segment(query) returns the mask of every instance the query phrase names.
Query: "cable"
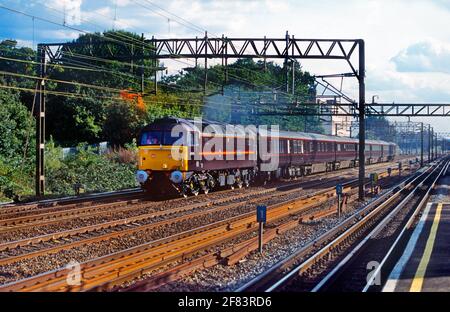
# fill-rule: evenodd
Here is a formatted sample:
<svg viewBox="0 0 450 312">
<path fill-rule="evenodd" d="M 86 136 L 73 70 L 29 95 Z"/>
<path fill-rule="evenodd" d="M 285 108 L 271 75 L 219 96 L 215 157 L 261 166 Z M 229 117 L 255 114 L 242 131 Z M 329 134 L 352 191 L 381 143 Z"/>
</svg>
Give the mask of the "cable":
<svg viewBox="0 0 450 312">
<path fill-rule="evenodd" d="M 32 15 L 19 11 L 5 7 L 0 5 L 0 8 L 3 8 L 19 14 L 22 14 L 26 16 L 33 17 Z M 248 84 L 253 85 L 257 87 L 261 87 L 257 85 L 249 81 L 245 80 L 241 78 L 235 77 L 237 76 L 229 75 L 235 78 L 236 80 L 244 82 Z M 74 28 L 75 27 L 70 27 L 66 25 L 62 25 L 63 27 L 67 27 L 81 32 L 89 34 L 88 32 Z M 61 24 L 57 23 L 50 21 L 46 19 L 40 18 L 38 16 L 38 19 L 40 19 L 50 23 L 59 25 Z M 97 34 L 93 34 L 91 35 L 99 36 L 102 38 L 104 38 Z M 111 38 L 106 37 L 106 38 L 111 39 Z M 217 68 L 213 68 L 214 70 Z M 136 39 L 132 38 L 133 39 L 135 40 Z M 116 40 L 114 41 L 119 41 L 117 40 Z M 264 86 L 263 86 L 262 87 L 266 87 Z"/>
<path fill-rule="evenodd" d="M 60 83 L 73 85 L 92 88 L 99 90 L 107 91 L 112 92 L 120 92 L 124 91 L 122 89 L 118 89 L 106 87 L 95 85 L 76 82 L 67 81 L 48 78 L 43 78 L 35 76 L 28 75 L 9 72 L 3 71 L 0 70 L 0 74 L 25 78 L 32 79 L 36 79 L 40 80 L 49 81 Z"/>
<path fill-rule="evenodd" d="M 102 37 L 101 35 L 94 33 L 90 33 L 86 31 L 78 29 L 77 28 L 66 25 L 51 21 L 47 19 L 39 17 L 23 12 L 13 9 L 0 5 L 0 8 L 2 8 L 18 14 L 20 14 L 33 18 L 33 17 L 46 22 L 56 25 L 66 27 L 70 29 L 78 31 L 83 33 L 88 34 L 99 37 L 102 39 L 107 39 L 124 44 L 133 45 L 116 39 L 104 36 Z M 241 81 L 254 86 L 258 86 L 251 82 L 243 79 L 239 79 L 236 77 L 234 77 L 236 80 Z M 180 61 L 175 59 L 175 60 L 185 64 L 191 65 L 190 64 L 183 62 Z M 146 44 L 138 41 L 137 43 L 141 45 Z M 155 48 L 151 46 L 149 47 L 154 50 Z M 130 39 L 137 40 L 133 38 L 132 38 Z"/>
<path fill-rule="evenodd" d="M 107 72 L 109 71 L 94 69 L 83 68 L 77 67 L 69 66 L 57 64 L 45 63 L 46 66 L 58 67 L 70 69 L 79 70 L 84 70 L 94 72 Z M 43 63 L 32 61 L 24 60 L 11 58 L 0 56 L 0 59 L 11 61 L 19 62 L 22 63 L 26 63 L 36 65 L 40 65 Z"/>
<path fill-rule="evenodd" d="M 82 85 L 88 87 L 92 87 L 102 89 L 108 89 L 107 87 L 103 87 L 92 85 L 72 82 L 60 80 L 45 78 L 47 80 L 64 83 Z M 163 85 L 169 88 L 176 89 L 180 91 L 189 92 L 196 91 L 198 90 L 191 90 L 185 89 L 179 86 L 173 86 L 160 82 L 159 84 Z M 17 59 L 8 58 L 0 57 L 0 59 L 7 59 L 7 60 L 33 64 L 40 65 L 40 62 L 28 61 Z M 32 76 L 7 72 L 2 72 L 5 74 L 11 74 L 9 75 L 24 77 L 34 79 L 43 79 L 40 77 Z M 130 78 L 137 77 L 119 72 L 116 72 L 104 70 L 100 70 L 103 72 L 106 72 L 114 74 L 120 74 Z M 108 88 L 114 91 L 119 92 L 123 90 Z M 86 69 L 77 67 L 69 66 L 69 68 L 82 69 Z M 68 67 L 61 65 L 57 65 L 55 66 Z M 94 66 L 96 65 L 89 64 L 87 65 Z M 223 104 L 216 102 L 211 102 L 214 103 Z"/>
<path fill-rule="evenodd" d="M 195 31 L 200 33 L 204 33 L 206 31 L 203 29 L 198 27 L 192 23 L 176 15 L 171 13 L 160 7 L 155 4 L 154 4 L 149 1 L 145 1 L 147 2 L 163 11 L 164 11 L 175 17 L 180 19 L 186 22 L 186 24 L 180 22 L 176 20 L 174 21 L 177 22 L 177 23 Z M 145 8 L 167 19 L 167 18 L 171 19 L 168 16 L 161 13 L 157 11 L 150 8 L 149 7 L 134 0 L 130 0 L 133 2 L 144 8 Z M 194 27 L 189 26 L 189 24 L 193 26 Z"/>
<path fill-rule="evenodd" d="M 142 45 L 143 43 L 137 39 L 133 37 L 125 35 L 121 33 L 116 33 L 113 35 L 132 40 L 138 45 Z M 151 2 L 146 0 L 149 3 L 168 13 L 189 23 L 195 26 L 195 25 L 180 17 L 162 8 Z M 235 67 L 245 69 L 243 70 L 250 71 L 256 73 L 260 75 L 261 73 L 244 67 L 235 65 Z M 251 82 L 247 80 L 241 79 L 235 79 L 241 81 L 254 86 L 259 87 L 259 85 L 255 85 Z M 100 25 L 92 23 L 86 19 L 81 19 L 84 21 L 92 25 L 102 28 Z M 193 65 L 176 59 L 171 59 L 173 60 L 189 66 Z M 148 7 L 134 1 L 132 1 L 149 10 L 154 11 Z M 60 12 L 60 11 L 45 4 L 43 4 L 47 7 L 55 11 Z M 93 12 L 97 15 L 107 17 L 107 16 L 97 12 Z M 290 94 L 285 92 L 279 91 L 279 92 L 290 96 Z M 170 55 L 177 56 L 176 54 L 170 53 Z M 150 48 L 153 50 L 156 48 L 151 46 Z M 163 51 L 167 51 L 169 54 L 169 51 L 163 49 Z M 199 26 L 198 29 L 202 29 Z M 111 36 L 113 34 L 107 34 Z M 164 17 L 168 17 L 163 15 L 162 15 Z M 261 85 L 260 86 L 265 87 Z M 266 79 L 268 78 L 263 78 Z M 269 88 L 271 87 L 266 87 Z"/>
<path fill-rule="evenodd" d="M 183 106 L 203 108 L 205 107 L 212 108 L 217 108 L 217 106 L 212 106 L 209 104 L 196 99 L 191 99 L 181 98 L 174 96 L 177 100 L 184 101 L 197 102 L 197 104 L 180 102 L 178 103 L 171 103 L 158 101 L 147 98 L 143 102 L 150 104 L 158 104 L 164 106 Z M 65 97 L 73 98 L 90 99 L 95 98 L 106 99 L 114 101 L 123 103 L 124 99 L 120 97 L 100 96 L 85 96 L 78 93 L 64 92 L 58 91 L 44 90 L 43 93 L 46 94 Z M 26 92 L 31 92 L 35 94 L 36 90 L 28 88 L 12 86 L 4 85 L 0 85 L 0 88 L 16 90 Z M 215 103 L 224 106 L 228 106 L 232 107 L 237 105 L 230 103 L 220 103 L 212 101 L 211 103 Z"/>
<path fill-rule="evenodd" d="M 107 99 L 118 100 L 122 100 L 122 98 L 118 97 L 98 96 L 95 95 L 91 96 L 84 96 L 77 93 L 64 92 L 58 91 L 44 90 L 43 93 L 45 94 L 49 94 L 53 95 L 62 96 L 72 97 L 88 99 L 97 98 Z M 35 92 L 35 90 L 27 88 L 5 85 L 0 85 L 0 88 L 17 90 L 21 91 L 30 92 Z"/>
<path fill-rule="evenodd" d="M 242 106 L 243 107 L 251 107 L 258 108 L 260 105 L 250 103 L 244 104 L 236 104 L 238 103 L 230 104 L 221 102 L 217 102 L 209 100 L 210 103 L 215 103 L 221 105 L 227 104 L 236 107 Z M 175 85 L 175 86 L 167 84 L 160 82 L 160 84 L 165 86 L 165 87 L 185 92 L 191 92 L 196 90 L 192 90 L 184 89 L 183 87 Z M 38 62 L 19 60 L 18 59 L 4 58 L 9 60 L 14 61 L 29 63 L 36 64 L 42 64 Z M 128 75 L 123 73 L 104 70 L 101 71 L 114 74 L 118 73 L 127 77 L 132 78 L 137 76 Z M 66 81 L 50 79 L 47 80 L 52 80 L 57 82 L 74 84 L 84 85 L 80 83 L 74 83 Z M 108 87 L 103 87 L 84 84 L 87 87 L 94 87 L 103 89 Z M 12 75 L 19 76 L 27 76 L 25 75 L 11 73 Z M 70 66 L 69 68 L 81 69 L 78 67 Z M 32 78 L 37 79 L 41 79 L 43 78 L 33 76 Z M 113 91 L 119 92 L 122 90 L 117 89 L 113 89 Z M 225 96 L 230 98 L 234 100 L 234 97 Z M 90 66 L 94 66 L 96 65 L 88 64 Z M 63 65 L 57 65 L 62 67 Z M 0 59 L 2 58 L 4 57 L 0 57 Z M 7 73 L 9 72 L 4 72 Z"/>
</svg>

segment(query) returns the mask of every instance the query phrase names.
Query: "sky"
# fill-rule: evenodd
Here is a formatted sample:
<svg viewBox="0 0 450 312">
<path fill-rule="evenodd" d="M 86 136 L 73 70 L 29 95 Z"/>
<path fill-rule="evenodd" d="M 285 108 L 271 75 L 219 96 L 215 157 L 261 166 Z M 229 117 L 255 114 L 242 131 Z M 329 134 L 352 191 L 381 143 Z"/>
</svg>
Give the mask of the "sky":
<svg viewBox="0 0 450 312">
<path fill-rule="evenodd" d="M 450 0 L 293 0 L 97 0 L 0 0 L 0 5 L 15 9 L 59 23 L 69 27 L 60 26 L 10 12 L 0 8 L 0 39 L 16 39 L 22 46 L 34 46 L 40 42 L 63 42 L 77 38 L 81 30 L 89 32 L 111 29 L 124 29 L 138 33 L 144 33 L 146 37 L 168 38 L 202 36 L 207 29 L 209 36 L 248 37 L 285 37 L 286 30 L 297 38 L 337 38 L 364 39 L 366 48 L 366 99 L 370 102 L 373 95 L 377 95 L 380 103 L 450 103 Z M 343 61 L 319 61 L 301 61 L 303 69 L 314 74 L 331 74 L 351 71 Z M 450 117 L 442 118 L 414 118 L 410 120 L 431 123 L 438 132 L 450 132 Z M 344 92 L 357 99 L 357 79 L 346 79 L 343 84 Z M 175 63 L 165 63 L 173 71 L 182 65 Z"/>
</svg>

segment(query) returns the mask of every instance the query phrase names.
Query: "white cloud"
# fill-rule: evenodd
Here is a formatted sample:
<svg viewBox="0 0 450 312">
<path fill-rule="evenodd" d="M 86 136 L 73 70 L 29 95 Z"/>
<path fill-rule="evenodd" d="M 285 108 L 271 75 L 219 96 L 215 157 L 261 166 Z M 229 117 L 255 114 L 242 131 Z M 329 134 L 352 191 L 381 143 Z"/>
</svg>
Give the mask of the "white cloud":
<svg viewBox="0 0 450 312">
<path fill-rule="evenodd" d="M 130 0 L 112 0 L 110 1 L 114 4 L 112 5 L 117 5 L 117 7 L 125 7 L 131 4 L 132 1 Z"/>
<path fill-rule="evenodd" d="M 435 41 L 425 41 L 413 44 L 402 50 L 392 60 L 395 64 L 398 71 L 403 72 L 440 72 L 450 74 L 450 46 L 446 44 Z"/>
<path fill-rule="evenodd" d="M 80 34 L 79 32 L 67 30 L 46 30 L 45 33 L 45 35 L 53 39 L 64 40 L 72 40 L 78 38 Z"/>
<path fill-rule="evenodd" d="M 57 10 L 65 12 L 65 21 L 67 25 L 81 25 L 81 7 L 84 0 L 49 0 L 45 2 L 49 5 L 48 6 L 53 8 Z"/>
</svg>

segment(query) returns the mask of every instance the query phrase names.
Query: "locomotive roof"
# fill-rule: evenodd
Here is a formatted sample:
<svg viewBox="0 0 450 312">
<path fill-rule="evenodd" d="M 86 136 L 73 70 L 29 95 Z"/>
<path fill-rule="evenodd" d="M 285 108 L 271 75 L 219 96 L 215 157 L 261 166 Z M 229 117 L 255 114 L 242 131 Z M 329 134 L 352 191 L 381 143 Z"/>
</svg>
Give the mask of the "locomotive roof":
<svg viewBox="0 0 450 312">
<path fill-rule="evenodd" d="M 343 143 L 357 143 L 360 141 L 358 139 L 354 138 L 343 137 L 327 135 L 311 133 L 288 131 L 279 131 L 279 137 L 298 139 L 311 140 L 320 140 Z M 152 125 L 177 124 L 182 124 L 192 129 L 192 125 L 196 122 L 192 119 L 187 119 L 175 117 L 163 117 L 165 118 L 160 118 L 149 124 L 142 129 L 144 131 L 150 129 Z M 227 123 L 218 122 L 202 119 L 202 123 L 203 127 L 210 125 L 216 125 L 221 127 L 225 130 Z M 380 140 L 366 140 L 366 144 L 395 144 Z"/>
</svg>

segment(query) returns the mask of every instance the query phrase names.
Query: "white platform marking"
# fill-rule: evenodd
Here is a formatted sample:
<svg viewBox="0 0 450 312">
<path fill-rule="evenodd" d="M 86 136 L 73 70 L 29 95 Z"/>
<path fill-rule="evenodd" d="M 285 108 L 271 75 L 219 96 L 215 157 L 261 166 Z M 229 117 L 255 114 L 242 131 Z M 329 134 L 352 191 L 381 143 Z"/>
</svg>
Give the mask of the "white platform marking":
<svg viewBox="0 0 450 312">
<path fill-rule="evenodd" d="M 424 226 L 431 207 L 432 203 L 428 203 L 421 218 L 414 231 L 401 257 L 390 274 L 388 279 L 382 291 L 385 292 L 394 292 L 399 279 L 416 246 L 419 237 L 422 231 Z"/>
</svg>

